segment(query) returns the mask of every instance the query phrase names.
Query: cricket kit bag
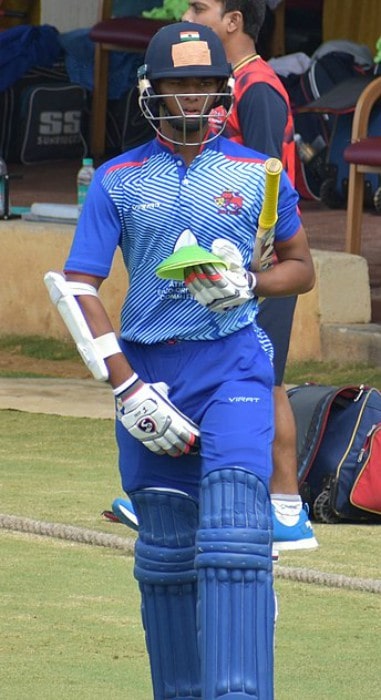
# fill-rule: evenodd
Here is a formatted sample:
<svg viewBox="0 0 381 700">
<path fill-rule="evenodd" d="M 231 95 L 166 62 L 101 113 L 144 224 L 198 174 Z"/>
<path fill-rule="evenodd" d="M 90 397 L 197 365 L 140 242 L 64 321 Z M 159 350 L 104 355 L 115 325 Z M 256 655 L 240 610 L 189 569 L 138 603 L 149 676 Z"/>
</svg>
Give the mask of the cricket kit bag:
<svg viewBox="0 0 381 700">
<path fill-rule="evenodd" d="M 106 121 L 106 150 L 108 154 L 117 154 L 138 146 L 154 138 L 155 132 L 153 128 L 141 112 L 138 101 L 138 90 L 136 86 L 133 86 L 118 99 L 113 100 L 109 99 L 107 104 Z"/>
<path fill-rule="evenodd" d="M 0 155 L 5 159 L 7 159 L 9 146 L 11 140 L 12 128 L 12 119 L 14 98 L 11 90 L 8 89 L 0 92 Z"/>
<path fill-rule="evenodd" d="M 343 157 L 344 150 L 351 142 L 351 137 L 353 117 L 357 101 L 364 89 L 375 77 L 367 75 L 351 78 L 341 83 L 317 100 L 304 107 L 305 116 L 315 114 L 326 115 L 330 117 L 330 132 L 328 141 L 323 151 L 305 165 L 305 174 L 308 179 L 315 175 L 315 192 L 319 194 L 319 199 L 330 208 L 342 208 L 346 206 L 348 192 L 349 166 Z M 378 174 L 367 173 L 364 177 L 364 208 L 377 208 L 375 195 L 381 184 L 381 180 Z M 373 109 L 369 121 L 368 132 L 369 136 L 377 136 L 381 134 L 381 103 Z"/>
<path fill-rule="evenodd" d="M 106 154 L 111 157 L 146 142 L 155 137 L 155 131 L 144 117 L 138 103 L 138 91 L 136 85 L 137 70 L 143 60 L 140 53 L 111 51 L 109 55 L 107 89 L 106 130 Z M 60 35 L 60 41 L 65 53 L 65 67 L 72 83 L 81 85 L 86 88 L 87 94 L 86 116 L 84 122 L 85 138 L 89 148 L 91 147 L 91 115 L 94 83 L 95 44 L 91 37 L 92 32 L 87 29 L 75 29 Z M 127 5 L 133 6 L 134 10 L 126 13 L 126 0 L 120 3 L 123 8 L 124 17 L 130 14 L 135 16 L 139 15 L 138 6 L 144 5 L 143 0 L 128 0 Z M 118 11 L 113 2 L 113 9 L 117 15 Z M 156 0 L 150 0 L 151 4 Z"/>
<path fill-rule="evenodd" d="M 2 135 L 2 148 L 3 156 L 8 163 L 21 162 L 25 164 L 71 158 L 80 159 L 86 155 L 87 148 L 83 133 L 83 122 L 86 104 L 86 90 L 79 85 L 70 83 L 64 69 L 58 64 L 53 68 L 33 68 L 21 79 L 16 82 L 1 95 L 0 109 L 7 110 L 7 129 Z"/>
<path fill-rule="evenodd" d="M 297 429 L 298 475 L 299 487 L 302 498 L 309 504 L 311 514 L 316 521 L 326 523 L 345 521 L 360 522 L 381 522 L 381 393 L 378 389 L 364 385 L 339 387 L 314 384 L 305 384 L 288 389 L 288 394 L 295 418 Z"/>
<path fill-rule="evenodd" d="M 280 76 L 288 92 L 294 117 L 295 133 L 298 134 L 304 144 L 308 144 L 311 154 L 308 161 L 299 150 L 296 161 L 296 188 L 303 199 L 312 200 L 321 200 L 321 183 L 328 178 L 326 165 L 332 156 L 328 153 L 336 130 L 336 111 L 325 110 L 326 103 L 325 96 L 348 80 L 348 92 L 344 97 L 346 102 L 350 101 L 349 108 L 352 113 L 350 119 L 351 123 L 356 100 L 356 78 L 366 78 L 371 79 L 374 68 L 373 59 L 369 48 L 346 40 L 336 40 L 323 43 L 313 54 L 308 69 L 300 75 L 291 74 L 286 77 Z M 346 113 L 348 109 L 347 104 L 342 107 Z"/>
</svg>

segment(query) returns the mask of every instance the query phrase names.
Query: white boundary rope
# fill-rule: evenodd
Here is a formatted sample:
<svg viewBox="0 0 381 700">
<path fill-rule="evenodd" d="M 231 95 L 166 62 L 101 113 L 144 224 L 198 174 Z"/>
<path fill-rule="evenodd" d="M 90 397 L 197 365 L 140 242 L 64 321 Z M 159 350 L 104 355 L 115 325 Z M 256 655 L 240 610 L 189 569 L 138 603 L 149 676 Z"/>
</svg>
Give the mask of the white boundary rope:
<svg viewBox="0 0 381 700">
<path fill-rule="evenodd" d="M 0 529 L 23 532 L 38 535 L 52 537 L 79 543 L 107 547 L 123 551 L 132 556 L 134 549 L 135 539 L 131 537 L 121 537 L 83 528 L 56 523 L 51 523 L 13 515 L 0 514 Z M 381 580 L 373 579 L 366 579 L 322 572 L 314 570 L 295 567 L 286 567 L 275 564 L 274 569 L 274 577 L 298 582 L 359 591 L 377 594 L 381 594 Z"/>
<path fill-rule="evenodd" d="M 284 579 L 305 583 L 310 583 L 336 588 L 342 588 L 372 593 L 381 594 L 381 580 L 373 579 L 365 579 L 357 577 L 350 577 L 338 574 L 327 573 L 319 571 L 294 567 L 276 566 L 274 568 L 275 576 Z"/>
<path fill-rule="evenodd" d="M 129 554 L 133 555 L 135 540 L 131 537 L 120 537 L 101 532 L 73 526 L 56 523 L 51 523 L 18 516 L 0 514 L 0 528 L 7 530 L 18 531 L 38 535 L 57 538 L 74 542 L 107 547 L 124 551 Z"/>
</svg>

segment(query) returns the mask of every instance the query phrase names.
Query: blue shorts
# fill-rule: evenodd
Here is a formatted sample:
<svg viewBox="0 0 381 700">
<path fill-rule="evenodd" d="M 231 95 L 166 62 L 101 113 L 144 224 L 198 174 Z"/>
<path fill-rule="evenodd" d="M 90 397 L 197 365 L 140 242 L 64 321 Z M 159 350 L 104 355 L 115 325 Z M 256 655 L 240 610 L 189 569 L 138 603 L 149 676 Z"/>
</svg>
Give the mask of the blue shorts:
<svg viewBox="0 0 381 700">
<path fill-rule="evenodd" d="M 116 436 L 119 449 L 119 465 L 123 489 L 127 492 L 149 487 L 159 487 L 181 489 L 198 500 L 200 479 L 210 471 L 238 466 L 252 472 L 268 484 L 272 469 L 273 413 L 272 395 L 273 381 L 273 369 L 267 355 L 260 345 L 253 327 L 249 326 L 225 338 L 214 341 L 193 341 L 145 345 L 120 341 L 123 350 L 133 368 L 144 381 L 153 382 L 165 381 L 170 388 L 169 397 L 178 408 L 199 425 L 201 433 L 201 452 L 195 456 L 186 455 L 176 458 L 154 454 L 141 443 L 130 435 L 120 422 L 116 419 Z"/>
<path fill-rule="evenodd" d="M 274 363 L 275 385 L 280 386 L 283 382 L 285 369 L 289 347 L 293 319 L 297 298 L 296 296 L 288 296 L 290 297 L 268 298 L 264 299 L 260 305 L 257 317 L 257 323 L 266 333 L 272 343 L 274 351 Z"/>
</svg>

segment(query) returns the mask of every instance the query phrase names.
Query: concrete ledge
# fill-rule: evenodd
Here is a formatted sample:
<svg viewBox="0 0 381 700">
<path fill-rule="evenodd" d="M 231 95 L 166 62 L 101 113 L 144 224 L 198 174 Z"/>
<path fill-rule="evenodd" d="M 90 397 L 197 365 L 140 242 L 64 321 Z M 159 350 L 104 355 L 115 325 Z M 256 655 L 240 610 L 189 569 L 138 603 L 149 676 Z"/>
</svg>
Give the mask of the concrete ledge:
<svg viewBox="0 0 381 700">
<path fill-rule="evenodd" d="M 345 357 L 349 362 L 359 363 L 363 363 L 377 366 L 381 366 L 381 324 L 353 324 L 349 325 L 325 324 L 321 326 L 321 346 L 324 359 L 343 362 Z"/>
<path fill-rule="evenodd" d="M 44 274 L 49 270 L 61 271 L 70 247 L 75 227 L 65 224 L 52 224 L 27 222 L 20 220 L 0 221 L 0 238 L 2 281 L 0 300 L 1 334 L 38 335 L 47 337 L 68 338 L 68 333 L 58 313 L 51 303 L 43 281 Z M 334 358 L 343 362 L 355 360 L 352 336 L 346 328 L 349 324 L 368 325 L 371 317 L 371 308 L 369 278 L 367 263 L 363 257 L 343 253 L 312 250 L 317 280 L 314 290 L 298 298 L 290 346 L 289 361 Z M 121 255 L 118 249 L 109 279 L 102 286 L 101 295 L 115 328 L 119 329 L 119 313 L 128 283 Z M 367 341 L 371 336 L 370 349 L 356 350 L 358 357 L 373 358 L 361 360 L 381 364 L 379 345 L 378 327 L 369 334 L 364 325 L 362 336 Z M 337 344 L 333 337 L 336 332 L 339 337 Z"/>
<path fill-rule="evenodd" d="M 290 344 L 289 361 L 298 361 L 312 359 L 327 359 L 326 346 L 323 348 L 322 330 L 328 324 L 369 324 L 371 317 L 371 301 L 368 266 L 366 260 L 360 256 L 340 252 L 322 251 L 313 249 L 312 253 L 316 274 L 316 283 L 314 289 L 298 298 Z M 340 342 L 339 359 L 344 362 L 352 360 L 350 347 L 345 347 Z"/>
<path fill-rule="evenodd" d="M 332 323 L 368 323 L 371 318 L 371 301 L 368 265 L 366 259 L 361 256 L 340 252 L 312 250 L 316 274 L 316 280 L 315 291 L 317 295 L 317 310 L 319 314 L 321 324 Z"/>
<path fill-rule="evenodd" d="M 67 224 L 52 224 L 28 222 L 20 220 L 11 220 L 6 222 L 0 221 L 0 239 L 2 282 L 0 301 L 1 333 L 5 335 L 39 335 L 47 337 L 68 338 L 69 334 L 64 325 L 61 318 L 52 304 L 43 281 L 44 274 L 50 270 L 61 271 L 68 254 L 75 228 Z M 119 329 L 119 319 L 120 309 L 127 285 L 127 278 L 121 255 L 118 251 L 115 257 L 111 276 L 102 286 L 101 294 L 115 328 Z"/>
</svg>

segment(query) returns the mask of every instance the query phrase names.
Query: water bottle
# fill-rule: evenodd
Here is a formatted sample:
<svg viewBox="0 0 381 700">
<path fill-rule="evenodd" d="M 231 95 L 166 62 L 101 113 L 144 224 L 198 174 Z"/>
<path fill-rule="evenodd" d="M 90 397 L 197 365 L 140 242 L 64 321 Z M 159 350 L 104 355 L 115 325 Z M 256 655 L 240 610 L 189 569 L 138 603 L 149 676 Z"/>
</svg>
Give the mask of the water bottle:
<svg viewBox="0 0 381 700">
<path fill-rule="evenodd" d="M 80 213 L 88 191 L 91 182 L 95 171 L 92 158 L 83 158 L 81 167 L 77 175 L 77 202 L 79 213 Z"/>
<path fill-rule="evenodd" d="M 9 184 L 8 179 L 9 177 L 6 163 L 2 157 L 0 157 L 0 219 L 7 218 L 9 213 L 9 190 L 8 186 Z"/>
<path fill-rule="evenodd" d="M 295 133 L 294 138 L 296 145 L 297 152 L 301 161 L 304 163 L 309 163 L 316 154 L 316 152 L 312 145 L 303 141 L 302 137 L 299 133 Z"/>
</svg>

